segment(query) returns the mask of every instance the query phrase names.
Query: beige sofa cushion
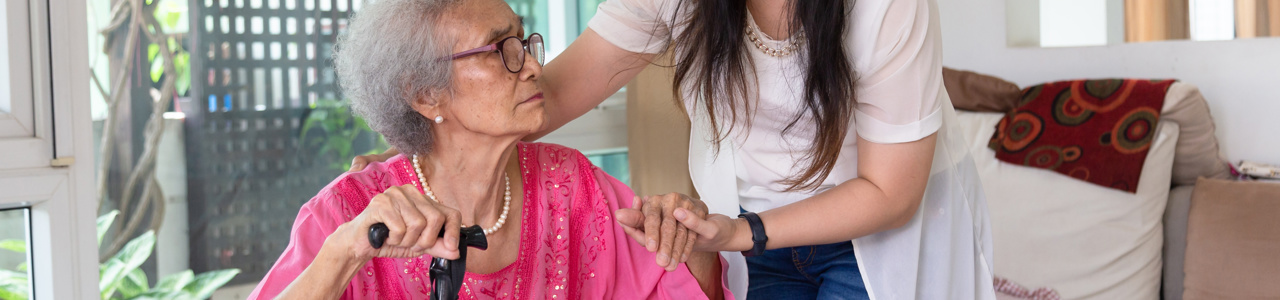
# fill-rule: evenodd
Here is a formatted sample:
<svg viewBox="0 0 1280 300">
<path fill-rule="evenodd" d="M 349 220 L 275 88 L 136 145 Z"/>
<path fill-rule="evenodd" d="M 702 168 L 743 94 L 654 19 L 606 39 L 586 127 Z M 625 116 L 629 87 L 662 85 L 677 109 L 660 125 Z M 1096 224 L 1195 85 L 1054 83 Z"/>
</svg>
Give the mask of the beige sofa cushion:
<svg viewBox="0 0 1280 300">
<path fill-rule="evenodd" d="M 1197 178 L 1202 177 L 1221 179 L 1229 179 L 1230 175 L 1227 163 L 1220 154 L 1218 142 L 1214 134 L 1215 126 L 1209 111 L 1209 107 L 1204 97 L 1194 85 L 1182 82 L 1172 84 L 1167 93 L 1160 120 L 1179 124 L 1181 130 L 1177 144 L 1174 164 L 1173 179 L 1174 185 L 1188 185 L 1195 184 Z"/>
<path fill-rule="evenodd" d="M 1280 183 L 1241 182 L 1206 179 L 1199 179 L 1193 192 L 1188 228 L 1183 299 L 1280 299 L 1280 216 Z"/>
</svg>

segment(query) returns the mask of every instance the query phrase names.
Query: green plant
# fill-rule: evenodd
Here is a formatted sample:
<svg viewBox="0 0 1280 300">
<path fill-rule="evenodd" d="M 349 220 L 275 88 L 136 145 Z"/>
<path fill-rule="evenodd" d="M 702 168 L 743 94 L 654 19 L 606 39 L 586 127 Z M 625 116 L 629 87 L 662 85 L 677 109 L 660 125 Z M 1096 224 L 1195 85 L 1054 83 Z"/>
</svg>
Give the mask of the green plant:
<svg viewBox="0 0 1280 300">
<path fill-rule="evenodd" d="M 154 286 L 148 287 L 148 277 L 139 267 L 151 255 L 155 245 L 155 235 L 153 231 L 148 231 L 130 241 L 110 259 L 100 265 L 100 277 L 99 286 L 102 299 L 208 299 L 214 291 L 224 285 L 240 272 L 237 268 L 211 271 L 196 275 L 190 270 L 168 275 L 158 280 Z M 9 300 L 29 299 L 30 294 L 27 266 L 25 262 L 18 266 L 16 271 L 0 269 L 0 299 Z M 119 211 L 113 211 L 97 218 L 97 238 L 100 245 L 108 229 L 113 222 Z M 0 242 L 0 248 L 25 254 L 28 249 L 24 240 L 5 240 Z"/>
<path fill-rule="evenodd" d="M 354 115 L 343 101 L 328 99 L 322 99 L 311 105 L 310 110 L 301 129 L 299 139 L 304 145 L 301 149 L 312 151 L 318 157 L 326 160 L 329 168 L 339 171 L 347 171 L 350 166 L 350 159 L 358 155 L 380 153 L 389 148 L 388 144 L 382 139 L 380 135 L 373 131 L 364 120 Z M 367 151 L 358 151 L 358 142 L 362 139 L 372 139 Z M 307 138 L 315 129 L 324 132 L 320 137 Z"/>
</svg>

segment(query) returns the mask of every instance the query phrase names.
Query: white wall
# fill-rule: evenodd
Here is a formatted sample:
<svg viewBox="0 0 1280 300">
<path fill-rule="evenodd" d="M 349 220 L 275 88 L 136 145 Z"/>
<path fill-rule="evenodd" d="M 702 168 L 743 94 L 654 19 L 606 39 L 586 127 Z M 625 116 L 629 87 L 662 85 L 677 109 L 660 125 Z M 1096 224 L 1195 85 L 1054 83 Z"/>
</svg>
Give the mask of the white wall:
<svg viewBox="0 0 1280 300">
<path fill-rule="evenodd" d="M 1235 40 L 1231 41 L 1172 41 L 1069 48 L 1010 48 L 1006 46 L 1005 0 L 939 0 L 944 40 L 944 64 L 953 68 L 971 70 L 1001 77 L 1023 86 L 1065 79 L 1118 77 L 1153 78 L 1174 78 L 1198 85 L 1207 99 L 1217 126 L 1217 134 L 1226 157 L 1234 162 L 1244 159 L 1280 165 L 1280 38 Z"/>
<path fill-rule="evenodd" d="M 1105 45 L 1108 41 L 1108 14 L 1107 10 L 1108 6 L 1105 0 L 1040 0 L 1040 14 L 1041 46 L 1050 47 L 1093 45 Z"/>
</svg>

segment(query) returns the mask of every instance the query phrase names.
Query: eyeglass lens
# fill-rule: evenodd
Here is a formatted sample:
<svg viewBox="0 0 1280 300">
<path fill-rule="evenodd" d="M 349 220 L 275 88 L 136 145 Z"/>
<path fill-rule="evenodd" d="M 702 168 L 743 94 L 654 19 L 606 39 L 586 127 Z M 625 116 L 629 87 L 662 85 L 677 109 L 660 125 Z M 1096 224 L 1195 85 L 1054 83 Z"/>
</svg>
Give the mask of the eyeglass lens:
<svg viewBox="0 0 1280 300">
<path fill-rule="evenodd" d="M 521 40 L 514 38 L 504 39 L 501 45 L 504 63 L 506 68 L 511 72 L 518 72 L 522 70 L 526 54 L 526 50 Z M 543 40 L 540 35 L 534 34 L 529 37 L 528 42 L 528 51 L 539 65 L 543 64 L 544 52 Z"/>
</svg>

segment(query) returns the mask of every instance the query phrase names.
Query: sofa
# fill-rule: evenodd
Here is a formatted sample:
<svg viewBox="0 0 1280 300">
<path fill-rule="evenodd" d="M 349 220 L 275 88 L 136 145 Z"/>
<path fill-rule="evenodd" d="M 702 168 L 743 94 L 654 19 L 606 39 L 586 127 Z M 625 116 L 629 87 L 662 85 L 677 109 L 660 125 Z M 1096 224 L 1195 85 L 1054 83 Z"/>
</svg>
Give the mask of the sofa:
<svg viewBox="0 0 1280 300">
<path fill-rule="evenodd" d="M 1047 289 L 1063 299 L 1182 299 L 1188 226 L 1193 188 L 1198 178 L 1230 179 L 1229 164 L 1220 156 L 1207 103 L 1194 85 L 1182 82 L 1172 84 L 1165 97 L 1154 139 L 1142 166 L 1140 180 L 1135 194 L 1096 185 L 1053 172 L 997 160 L 988 143 L 1004 114 L 1020 105 L 1022 91 L 1013 83 L 982 74 L 948 69 L 943 72 L 947 88 L 958 111 L 959 125 L 966 134 L 987 195 L 995 247 L 995 275 L 1027 289 Z"/>
</svg>

